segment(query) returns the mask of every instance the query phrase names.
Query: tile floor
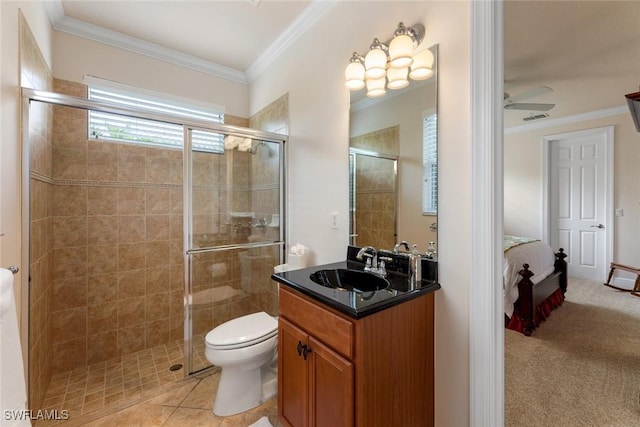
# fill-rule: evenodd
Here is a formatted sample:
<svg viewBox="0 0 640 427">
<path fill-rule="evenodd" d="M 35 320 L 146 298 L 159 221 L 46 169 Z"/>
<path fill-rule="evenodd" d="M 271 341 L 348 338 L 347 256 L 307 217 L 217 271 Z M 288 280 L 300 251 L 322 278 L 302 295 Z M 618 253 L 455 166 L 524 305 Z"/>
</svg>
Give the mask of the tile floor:
<svg viewBox="0 0 640 427">
<path fill-rule="evenodd" d="M 45 410 L 68 411 L 69 419 L 57 421 L 51 420 L 37 422 L 37 427 L 55 425 L 62 427 L 84 426 L 209 426 L 214 427 L 247 426 L 267 415 L 274 426 L 279 426 L 277 419 L 277 404 L 275 398 L 247 413 L 225 418 L 215 416 L 212 411 L 213 401 L 219 378 L 219 372 L 211 371 L 185 379 L 183 369 L 172 371 L 169 367 L 183 363 L 182 341 L 155 347 L 105 362 L 94 364 L 87 367 L 55 375 L 51 380 L 43 406 Z M 207 366 L 203 346 L 194 346 L 193 358 L 195 367 Z"/>
<path fill-rule="evenodd" d="M 126 426 L 173 427 L 197 426 L 218 427 L 247 427 L 265 415 L 274 427 L 280 427 L 277 415 L 277 399 L 272 399 L 260 406 L 244 413 L 227 417 L 218 417 L 212 413 L 213 401 L 219 380 L 219 372 L 204 377 L 187 380 L 178 387 L 129 407 L 108 415 L 80 425 L 95 427 Z"/>
</svg>

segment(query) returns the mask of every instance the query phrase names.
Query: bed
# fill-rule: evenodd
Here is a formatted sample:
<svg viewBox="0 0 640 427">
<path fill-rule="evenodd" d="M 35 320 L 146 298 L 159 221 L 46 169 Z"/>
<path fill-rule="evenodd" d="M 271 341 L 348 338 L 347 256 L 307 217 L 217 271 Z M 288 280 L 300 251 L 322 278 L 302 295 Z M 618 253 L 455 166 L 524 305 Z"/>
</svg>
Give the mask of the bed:
<svg viewBox="0 0 640 427">
<path fill-rule="evenodd" d="M 566 255 L 561 247 L 556 254 L 551 247 L 545 243 L 535 239 L 517 236 L 504 235 L 504 258 L 503 279 L 505 323 L 507 328 L 522 332 L 525 336 L 530 336 L 534 329 L 550 315 L 551 311 L 562 304 L 567 287 L 567 265 L 565 260 Z"/>
</svg>

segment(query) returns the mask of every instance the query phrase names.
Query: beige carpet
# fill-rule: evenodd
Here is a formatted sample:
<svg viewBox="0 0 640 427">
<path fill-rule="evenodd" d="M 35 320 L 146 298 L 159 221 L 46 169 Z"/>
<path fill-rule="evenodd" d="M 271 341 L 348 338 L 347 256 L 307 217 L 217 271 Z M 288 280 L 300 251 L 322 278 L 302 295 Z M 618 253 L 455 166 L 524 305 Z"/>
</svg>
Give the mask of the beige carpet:
<svg viewBox="0 0 640 427">
<path fill-rule="evenodd" d="M 529 338 L 510 330 L 505 330 L 505 425 L 509 427 L 558 426 L 640 426 L 640 298 L 606 287 L 599 283 L 570 279 L 565 301 Z"/>
</svg>

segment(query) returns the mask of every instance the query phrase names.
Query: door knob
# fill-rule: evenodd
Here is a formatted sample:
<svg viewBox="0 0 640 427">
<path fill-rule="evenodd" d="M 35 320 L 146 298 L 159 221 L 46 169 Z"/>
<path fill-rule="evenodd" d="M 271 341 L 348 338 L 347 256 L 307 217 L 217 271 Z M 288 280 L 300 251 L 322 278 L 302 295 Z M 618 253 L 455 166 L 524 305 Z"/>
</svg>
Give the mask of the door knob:
<svg viewBox="0 0 640 427">
<path fill-rule="evenodd" d="M 600 224 L 596 225 L 591 225 L 590 227 L 602 229 L 605 228 L 603 224 Z"/>
</svg>

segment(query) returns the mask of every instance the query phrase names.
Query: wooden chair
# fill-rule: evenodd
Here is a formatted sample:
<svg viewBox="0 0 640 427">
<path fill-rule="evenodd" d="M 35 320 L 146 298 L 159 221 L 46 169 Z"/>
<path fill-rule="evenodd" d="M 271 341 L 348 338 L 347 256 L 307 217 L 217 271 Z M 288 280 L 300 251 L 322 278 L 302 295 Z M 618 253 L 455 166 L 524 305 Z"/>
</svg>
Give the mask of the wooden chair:
<svg viewBox="0 0 640 427">
<path fill-rule="evenodd" d="M 630 292 L 634 296 L 640 297 L 640 268 L 632 267 L 617 263 L 611 262 L 609 276 L 608 274 L 607 282 L 603 285 L 622 291 Z M 616 269 L 630 272 L 636 274 L 636 278 L 633 290 L 631 289 L 621 288 L 611 284 L 611 280 Z"/>
</svg>

